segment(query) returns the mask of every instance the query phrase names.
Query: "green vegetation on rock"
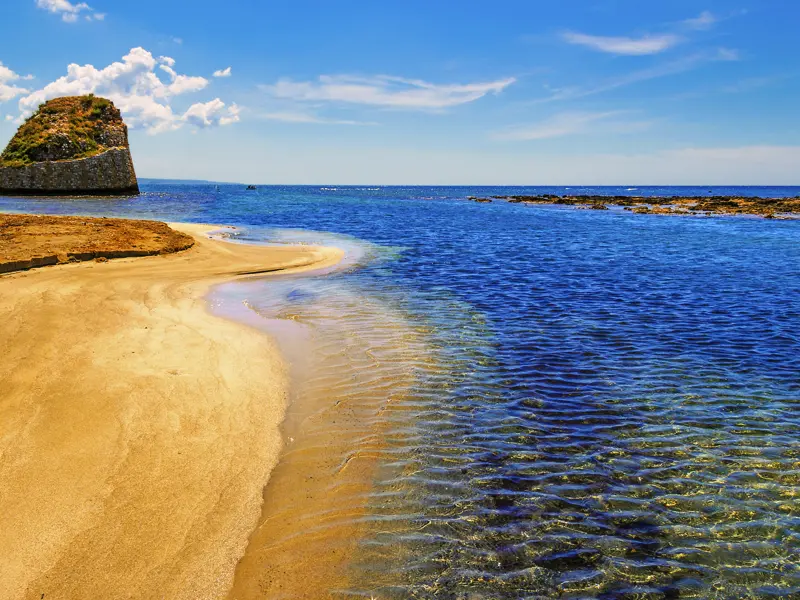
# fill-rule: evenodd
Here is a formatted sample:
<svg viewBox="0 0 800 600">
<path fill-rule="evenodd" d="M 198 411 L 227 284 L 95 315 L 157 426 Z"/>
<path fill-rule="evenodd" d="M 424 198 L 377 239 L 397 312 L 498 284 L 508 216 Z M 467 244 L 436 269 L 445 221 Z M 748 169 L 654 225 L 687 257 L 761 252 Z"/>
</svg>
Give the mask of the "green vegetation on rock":
<svg viewBox="0 0 800 600">
<path fill-rule="evenodd" d="M 127 131 L 119 110 L 107 99 L 88 95 L 57 98 L 40 105 L 36 113 L 26 120 L 0 156 L 0 167 L 20 167 L 39 162 L 81 159 L 96 155 L 110 148 L 121 147 L 128 148 Z"/>
</svg>

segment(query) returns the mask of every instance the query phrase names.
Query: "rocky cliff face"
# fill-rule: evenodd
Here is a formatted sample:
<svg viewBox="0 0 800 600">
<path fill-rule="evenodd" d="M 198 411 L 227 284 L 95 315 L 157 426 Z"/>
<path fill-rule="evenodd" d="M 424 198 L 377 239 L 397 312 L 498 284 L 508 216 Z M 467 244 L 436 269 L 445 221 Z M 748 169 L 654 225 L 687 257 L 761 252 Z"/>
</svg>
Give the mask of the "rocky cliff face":
<svg viewBox="0 0 800 600">
<path fill-rule="evenodd" d="M 138 185 L 128 144 L 127 130 L 120 113 L 109 100 L 87 96 L 57 98 L 40 106 L 38 111 L 23 124 L 0 156 L 0 194 L 62 195 L 138 194 Z"/>
</svg>

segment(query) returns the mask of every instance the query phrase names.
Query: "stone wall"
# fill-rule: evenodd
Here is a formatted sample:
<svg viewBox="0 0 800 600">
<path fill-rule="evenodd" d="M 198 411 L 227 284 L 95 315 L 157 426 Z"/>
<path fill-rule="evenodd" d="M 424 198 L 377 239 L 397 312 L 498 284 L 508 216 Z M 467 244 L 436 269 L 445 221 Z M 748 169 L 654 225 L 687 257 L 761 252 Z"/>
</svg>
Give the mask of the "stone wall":
<svg viewBox="0 0 800 600">
<path fill-rule="evenodd" d="M 94 195 L 117 194 L 137 194 L 139 190 L 131 156 L 127 148 L 112 148 L 98 155 L 83 159 L 37 163 L 23 167 L 8 167 L 0 168 L 0 194 L 9 195 Z"/>
</svg>

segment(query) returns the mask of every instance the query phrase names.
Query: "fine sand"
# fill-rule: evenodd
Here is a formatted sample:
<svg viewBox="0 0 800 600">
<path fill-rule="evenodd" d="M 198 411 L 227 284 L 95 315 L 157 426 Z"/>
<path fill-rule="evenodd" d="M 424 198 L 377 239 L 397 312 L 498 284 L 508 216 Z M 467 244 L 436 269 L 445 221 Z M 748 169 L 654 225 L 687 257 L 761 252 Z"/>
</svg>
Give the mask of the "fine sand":
<svg viewBox="0 0 800 600">
<path fill-rule="evenodd" d="M 232 584 L 235 567 L 259 518 L 263 491 L 281 447 L 279 428 L 286 406 L 287 371 L 270 339 L 253 329 L 215 317 L 207 311 L 203 295 L 212 284 L 246 274 L 320 268 L 337 263 L 343 254 L 340 250 L 305 246 L 263 247 L 232 244 L 206 238 L 208 226 L 172 225 L 196 239 L 193 248 L 177 254 L 52 267 L 0 276 L 0 333 L 3 343 L 0 376 L 0 599 L 141 598 L 195 599 L 224 597 Z"/>
</svg>

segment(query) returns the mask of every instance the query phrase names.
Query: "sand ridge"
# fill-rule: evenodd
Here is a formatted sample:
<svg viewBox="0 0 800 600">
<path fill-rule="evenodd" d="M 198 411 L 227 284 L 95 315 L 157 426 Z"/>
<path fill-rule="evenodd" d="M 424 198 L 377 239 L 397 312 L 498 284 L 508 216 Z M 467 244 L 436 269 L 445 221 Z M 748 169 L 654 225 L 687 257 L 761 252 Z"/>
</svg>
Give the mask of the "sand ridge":
<svg viewBox="0 0 800 600">
<path fill-rule="evenodd" d="M 212 284 L 244 274 L 309 270 L 337 264 L 344 252 L 337 249 L 303 246 L 258 247 L 207 239 L 208 226 L 177 224 L 171 226 L 196 238 L 194 247 L 178 254 L 59 266 L 0 276 L 0 318 L 3 346 L 0 374 L 0 599 L 36 598 L 219 598 L 230 588 L 236 564 L 259 517 L 263 490 L 280 452 L 279 426 L 285 412 L 287 372 L 270 338 L 245 326 L 210 315 L 202 296 Z"/>
</svg>

